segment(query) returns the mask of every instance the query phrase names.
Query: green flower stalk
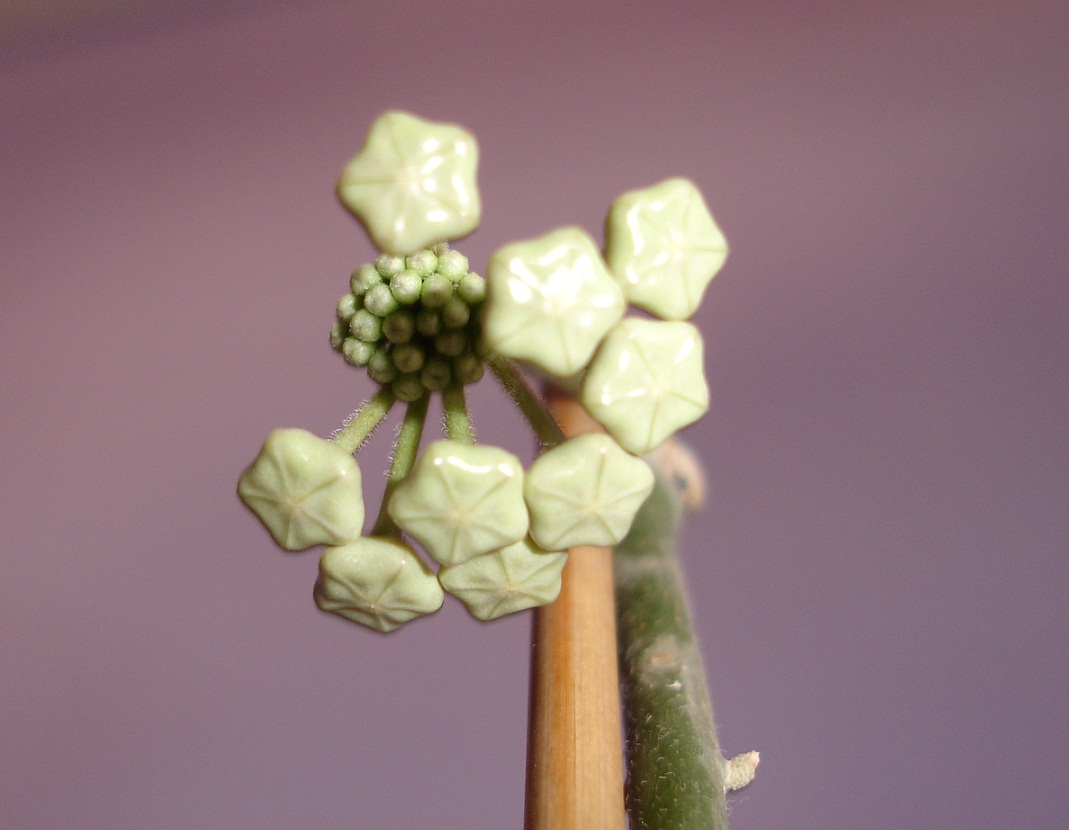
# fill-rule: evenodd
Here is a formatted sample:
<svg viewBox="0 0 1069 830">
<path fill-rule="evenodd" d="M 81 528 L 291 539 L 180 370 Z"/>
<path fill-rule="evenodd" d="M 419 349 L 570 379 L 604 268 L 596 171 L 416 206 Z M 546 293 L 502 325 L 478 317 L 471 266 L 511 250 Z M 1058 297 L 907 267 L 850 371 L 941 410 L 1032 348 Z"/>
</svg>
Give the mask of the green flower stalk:
<svg viewBox="0 0 1069 830">
<path fill-rule="evenodd" d="M 648 632 L 656 631 L 654 646 L 670 636 L 687 661 L 687 708 L 632 688 L 632 752 L 658 754 L 642 731 L 689 721 L 683 744 L 712 727 L 696 717 L 704 691 L 685 613 L 677 613 L 678 578 L 670 556 L 676 510 L 643 457 L 703 414 L 709 406 L 701 335 L 686 319 L 694 312 L 728 249 L 695 185 L 680 178 L 622 195 L 609 209 L 604 253 L 585 230 L 569 226 L 499 248 L 489 260 L 485 279 L 452 244 L 476 229 L 482 210 L 476 179 L 478 147 L 464 128 L 391 111 L 375 121 L 360 152 L 344 167 L 336 193 L 365 229 L 380 253 L 351 272 L 330 332 L 330 346 L 378 388 L 327 441 L 300 429 L 276 429 L 239 479 L 238 494 L 282 549 L 294 551 L 325 545 L 313 594 L 318 608 L 384 634 L 438 610 L 450 593 L 476 618 L 484 621 L 553 602 L 559 596 L 568 550 L 617 546 L 622 654 L 642 669 Z M 541 451 L 527 471 L 511 451 L 479 442 L 465 390 L 489 373 L 510 395 Z M 379 514 L 366 534 L 361 471 L 354 456 L 399 402 L 404 410 Z M 714 739 L 677 756 L 685 759 L 668 777 L 698 781 L 689 795 L 720 816 L 724 777 Z M 605 432 L 567 437 L 526 373 L 533 368 L 557 387 L 577 390 L 576 400 Z M 677 797 L 645 790 L 643 774 L 632 774 L 632 804 L 644 808 Z M 443 435 L 421 446 L 433 397 L 441 400 Z M 629 302 L 658 319 L 625 315 Z"/>
<path fill-rule="evenodd" d="M 627 771 L 627 802 L 632 830 L 727 830 L 726 792 L 749 784 L 757 764 L 757 753 L 748 753 L 727 762 L 721 757 L 701 656 L 694 638 L 676 547 L 677 533 L 687 497 L 696 486 L 692 465 L 681 470 L 671 459 L 682 451 L 677 447 L 675 453 L 658 453 L 656 486 L 636 518 L 627 538 L 615 548 L 614 577 L 616 590 L 620 672 L 625 704 Z"/>
</svg>

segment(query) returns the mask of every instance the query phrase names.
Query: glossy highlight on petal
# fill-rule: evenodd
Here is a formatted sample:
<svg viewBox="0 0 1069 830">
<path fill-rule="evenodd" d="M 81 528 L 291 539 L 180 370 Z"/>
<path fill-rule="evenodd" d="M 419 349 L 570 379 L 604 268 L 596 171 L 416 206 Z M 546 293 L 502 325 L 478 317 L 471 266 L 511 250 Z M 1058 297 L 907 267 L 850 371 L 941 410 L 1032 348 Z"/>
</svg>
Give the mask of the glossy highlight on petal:
<svg viewBox="0 0 1069 830">
<path fill-rule="evenodd" d="M 610 275 L 593 240 L 579 228 L 569 227 L 556 230 L 538 238 L 504 246 L 493 255 L 487 269 L 488 297 L 484 313 L 484 336 L 491 349 L 506 357 L 525 360 L 558 377 L 572 376 L 585 366 L 604 335 L 624 315 L 623 293 Z"/>
<path fill-rule="evenodd" d="M 321 609 L 385 633 L 416 617 L 432 613 L 441 607 L 444 595 L 436 577 L 416 554 L 400 541 L 386 538 L 364 537 L 344 546 L 328 548 L 320 560 L 320 573 L 313 594 L 317 606 Z"/>
<path fill-rule="evenodd" d="M 696 186 L 687 179 L 673 178 L 647 188 L 623 194 L 612 203 L 606 222 L 606 258 L 613 275 L 621 285 L 629 302 L 665 320 L 682 320 L 689 318 L 699 307 L 706 288 L 726 260 L 728 250 L 726 241 Z"/>
<path fill-rule="evenodd" d="M 523 475 L 520 460 L 505 450 L 491 446 L 475 446 L 453 440 L 438 440 L 427 446 L 409 476 L 399 484 L 389 503 L 389 515 L 405 531 L 417 539 L 434 559 L 444 565 L 453 565 L 520 540 L 527 532 L 529 521 L 527 509 L 523 499 Z"/>
<path fill-rule="evenodd" d="M 372 125 L 363 148 L 344 168 L 337 187 L 339 199 L 364 225 L 374 243 L 382 250 L 390 254 L 405 256 L 437 243 L 466 236 L 477 227 L 481 216 L 481 204 L 476 182 L 478 150 L 474 136 L 460 126 L 425 120 L 404 112 L 392 111 L 380 116 Z"/>
<path fill-rule="evenodd" d="M 364 515 L 360 470 L 351 454 L 303 429 L 277 429 L 269 435 L 256 459 L 241 475 L 238 485 L 238 496 L 259 518 L 281 548 L 297 551 L 321 544 L 338 545 L 358 538 L 362 531 Z"/>
<path fill-rule="evenodd" d="M 584 377 L 579 398 L 585 409 L 629 452 L 640 455 L 651 451 L 677 430 L 694 422 L 708 410 L 709 390 L 704 376 L 702 339 L 699 331 L 690 323 L 657 321 L 628 318 L 616 326 L 605 339 Z"/>
<path fill-rule="evenodd" d="M 655 476 L 646 462 L 625 451 L 608 434 L 588 433 L 570 439 L 539 456 L 527 471 L 524 482 L 524 490 L 531 518 L 530 536 L 540 545 L 548 549 L 563 549 L 578 545 L 612 546 L 620 542 L 627 534 L 638 510 L 651 492 Z"/>
</svg>

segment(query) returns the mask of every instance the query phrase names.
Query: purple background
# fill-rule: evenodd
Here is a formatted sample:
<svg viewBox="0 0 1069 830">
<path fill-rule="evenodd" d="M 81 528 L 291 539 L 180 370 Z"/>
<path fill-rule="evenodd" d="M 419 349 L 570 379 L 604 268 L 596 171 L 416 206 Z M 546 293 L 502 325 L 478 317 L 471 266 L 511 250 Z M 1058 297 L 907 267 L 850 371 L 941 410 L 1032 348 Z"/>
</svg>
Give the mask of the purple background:
<svg viewBox="0 0 1069 830">
<path fill-rule="evenodd" d="M 317 612 L 309 599 L 317 555 L 280 555 L 232 495 L 236 477 L 273 426 L 302 426 L 326 435 L 371 389 L 326 346 L 333 307 L 351 268 L 373 256 L 369 241 L 333 200 L 332 185 L 376 114 L 391 107 L 468 125 L 482 142 L 483 228 L 462 247 L 480 269 L 497 245 L 574 222 L 596 233 L 617 193 L 680 174 L 699 183 L 733 247 L 701 310 L 714 403 L 710 416 L 687 434 L 709 466 L 710 506 L 688 527 L 686 565 L 726 751 L 762 750 L 758 781 L 733 802 L 733 828 L 1066 827 L 1069 550 L 1069 234 L 1069 5 L 1055 2 L 837 3 L 461 3 L 229 2 L 76 13 L 41 24 L 31 14 L 0 24 L 0 348 L 4 442 L 0 465 L 0 826 L 7 828 L 519 828 L 522 814 L 528 618 L 478 626 L 451 600 L 440 614 L 385 639 Z M 477 423 L 486 439 L 515 445 L 516 419 L 489 383 L 477 393 Z M 372 503 L 388 443 L 381 435 L 361 458 Z"/>
</svg>

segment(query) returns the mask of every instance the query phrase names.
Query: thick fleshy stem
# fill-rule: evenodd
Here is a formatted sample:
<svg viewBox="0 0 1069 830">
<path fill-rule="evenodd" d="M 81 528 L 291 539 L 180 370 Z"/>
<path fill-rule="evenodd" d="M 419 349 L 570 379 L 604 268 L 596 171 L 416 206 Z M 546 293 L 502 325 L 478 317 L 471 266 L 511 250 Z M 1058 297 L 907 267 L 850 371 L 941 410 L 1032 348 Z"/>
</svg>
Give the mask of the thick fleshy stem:
<svg viewBox="0 0 1069 830">
<path fill-rule="evenodd" d="M 388 513 L 389 501 L 396 486 L 409 474 L 417 457 L 427 413 L 430 396 L 428 392 L 416 400 L 408 403 L 405 415 L 399 430 L 380 510 L 372 531 L 372 536 L 400 536 L 401 532 Z"/>
<path fill-rule="evenodd" d="M 678 470 L 666 469 L 655 456 L 651 461 L 658 475 L 654 491 L 641 509 L 628 536 L 615 549 L 614 566 L 620 671 L 624 696 L 627 761 L 627 801 L 632 830 L 727 830 L 725 790 L 746 785 L 753 774 L 758 754 L 750 752 L 726 764 L 720 753 L 702 661 L 690 623 L 686 593 L 677 561 L 675 542 L 679 521 L 689 496 L 688 488 L 701 485 L 690 481 Z"/>
<path fill-rule="evenodd" d="M 488 362 L 491 369 L 509 396 L 518 407 L 534 431 L 543 449 L 549 449 L 565 441 L 565 436 L 556 420 L 547 407 L 543 399 L 531 386 L 519 368 L 510 360 L 494 355 Z"/>
<path fill-rule="evenodd" d="M 362 405 L 330 439 L 334 443 L 349 452 L 356 452 L 375 430 L 389 412 L 396 399 L 394 393 L 388 388 L 384 387 L 373 397 Z"/>
<path fill-rule="evenodd" d="M 470 418 L 463 386 L 459 384 L 452 384 L 442 391 L 444 422 L 444 429 L 448 438 L 468 444 L 476 444 L 473 426 Z"/>
</svg>

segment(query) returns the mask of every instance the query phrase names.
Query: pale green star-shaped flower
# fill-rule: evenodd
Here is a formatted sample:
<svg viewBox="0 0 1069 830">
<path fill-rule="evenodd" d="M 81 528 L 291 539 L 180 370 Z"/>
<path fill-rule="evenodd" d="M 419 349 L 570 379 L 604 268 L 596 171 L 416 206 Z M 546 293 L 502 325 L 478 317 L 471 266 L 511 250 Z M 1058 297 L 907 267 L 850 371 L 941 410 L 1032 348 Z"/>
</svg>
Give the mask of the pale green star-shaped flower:
<svg viewBox="0 0 1069 830">
<path fill-rule="evenodd" d="M 269 435 L 256 459 L 241 475 L 238 485 L 238 496 L 257 516 L 282 548 L 295 551 L 321 544 L 338 545 L 357 539 L 361 535 L 364 516 L 360 471 L 352 455 L 335 445 L 301 429 L 277 429 Z"/>
<path fill-rule="evenodd" d="M 486 621 L 508 614 L 549 603 L 557 598 L 561 587 L 561 573 L 568 554 L 561 552 L 547 552 L 535 545 L 528 537 L 509 546 L 471 559 L 461 564 L 443 568 L 439 571 L 438 578 L 445 590 L 459 598 L 474 617 Z"/>
<path fill-rule="evenodd" d="M 517 541 L 526 535 L 529 523 L 527 509 L 523 499 L 522 466 L 515 456 L 501 448 L 490 446 L 475 446 L 452 440 L 440 440 L 429 444 L 418 460 L 411 474 L 398 485 L 388 505 L 389 514 L 400 527 L 421 542 L 433 558 L 444 565 L 454 565 Z"/>
<path fill-rule="evenodd" d="M 403 112 L 392 111 L 381 115 L 372 125 L 363 148 L 344 168 L 337 187 L 338 196 L 346 207 L 363 223 L 374 243 L 386 253 L 402 256 L 411 255 L 436 243 L 465 236 L 477 227 L 481 214 L 481 204 L 476 182 L 478 151 L 474 135 L 457 125 L 428 121 Z"/>
<path fill-rule="evenodd" d="M 327 549 L 320 560 L 320 574 L 314 589 L 314 599 L 319 608 L 385 633 L 416 617 L 433 613 L 441 607 L 445 596 L 437 578 L 417 555 L 401 541 L 387 538 L 365 537 L 346 545 Z"/>
<path fill-rule="evenodd" d="M 697 420 L 708 409 L 709 393 L 703 371 L 703 345 L 700 333 L 692 324 L 628 318 L 616 326 L 606 337 L 589 367 L 580 390 L 580 400 L 585 409 L 628 451 L 638 455 L 648 453 L 677 430 Z"/>
<path fill-rule="evenodd" d="M 601 339 L 622 317 L 625 305 L 621 289 L 611 277 L 593 240 L 580 228 L 568 227 L 553 231 L 541 237 L 504 246 L 493 255 L 487 269 L 487 300 L 484 313 L 484 337 L 492 350 L 506 357 L 527 360 L 556 377 L 572 376 L 586 365 Z"/>
<path fill-rule="evenodd" d="M 570 439 L 539 456 L 524 475 L 524 491 L 531 518 L 530 536 L 543 548 L 559 550 L 578 545 L 612 546 L 620 542 L 630 529 L 636 513 L 651 491 L 654 483 L 653 472 L 645 461 L 626 452 L 608 434 L 588 433 Z"/>
<path fill-rule="evenodd" d="M 665 319 L 682 320 L 689 318 L 699 307 L 706 287 L 725 262 L 728 250 L 725 238 L 716 224 L 700 192 L 691 181 L 680 178 L 673 178 L 645 189 L 624 193 L 613 202 L 606 223 L 606 256 L 611 272 L 620 283 L 629 302 Z"/>
</svg>

